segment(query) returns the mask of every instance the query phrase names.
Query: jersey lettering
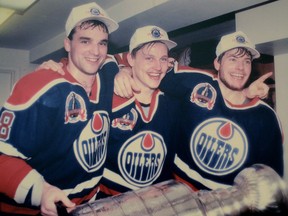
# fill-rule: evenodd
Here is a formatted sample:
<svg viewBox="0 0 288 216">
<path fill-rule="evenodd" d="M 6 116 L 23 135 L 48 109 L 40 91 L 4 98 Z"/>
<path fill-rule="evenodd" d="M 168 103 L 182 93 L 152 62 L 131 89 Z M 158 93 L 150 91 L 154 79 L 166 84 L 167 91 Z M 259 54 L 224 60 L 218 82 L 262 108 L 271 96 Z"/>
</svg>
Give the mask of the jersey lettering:
<svg viewBox="0 0 288 216">
<path fill-rule="evenodd" d="M 138 187 L 144 187 L 149 185 L 153 183 L 159 176 L 162 170 L 165 160 L 167 153 L 166 145 L 161 135 L 151 131 L 142 131 L 129 139 L 124 143 L 119 151 L 118 158 L 118 165 L 121 173 L 125 180 L 130 183 Z"/>
<path fill-rule="evenodd" d="M 127 155 L 125 163 L 125 168 L 129 174 L 130 175 L 134 177 L 134 179 L 138 179 L 138 181 L 144 181 L 153 177 L 154 176 L 158 169 L 159 163 L 160 158 L 161 160 L 161 156 L 158 152 L 158 154 L 153 153 L 149 154 L 150 153 L 146 153 L 128 152 Z M 142 176 L 143 172 L 148 174 L 146 175 L 148 176 Z"/>
<path fill-rule="evenodd" d="M 190 142 L 190 149 L 192 158 L 199 168 L 207 173 L 221 176 L 229 174 L 233 172 L 240 167 L 246 160 L 248 152 L 248 143 L 246 135 L 240 126 L 235 123 L 223 118 L 211 118 L 199 124 L 192 134 Z"/>
<path fill-rule="evenodd" d="M 235 155 L 239 152 L 239 148 L 233 148 L 231 144 L 227 143 L 203 133 L 202 133 L 200 137 L 199 141 L 197 145 L 197 155 L 198 153 L 200 159 L 208 166 L 213 167 L 217 169 L 224 169 L 228 168 L 233 164 Z"/>
</svg>

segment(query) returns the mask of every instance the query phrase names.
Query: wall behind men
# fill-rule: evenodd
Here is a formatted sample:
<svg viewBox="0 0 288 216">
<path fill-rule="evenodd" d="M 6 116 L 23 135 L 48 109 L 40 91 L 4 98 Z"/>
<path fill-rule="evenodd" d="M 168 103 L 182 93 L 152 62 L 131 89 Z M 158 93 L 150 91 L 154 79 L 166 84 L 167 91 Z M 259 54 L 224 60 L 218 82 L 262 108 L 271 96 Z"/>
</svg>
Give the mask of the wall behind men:
<svg viewBox="0 0 288 216">
<path fill-rule="evenodd" d="M 34 70 L 37 65 L 35 64 L 30 64 L 29 53 L 29 51 L 12 49 L 0 48 L 0 82 L 0 107 L 3 106 L 4 101 L 6 100 L 13 86 L 16 81 L 17 80 L 25 74 L 29 72 Z"/>
<path fill-rule="evenodd" d="M 269 54 L 274 56 L 275 89 L 276 93 L 276 101 L 275 108 L 280 118 L 282 125 L 284 136 L 284 178 L 288 183 L 288 117 L 287 113 L 288 107 L 288 98 L 287 96 L 288 88 L 287 84 L 288 80 L 287 70 L 288 66 L 288 30 L 287 26 L 288 14 L 288 0 L 279 0 L 281 1 L 276 1 L 270 4 L 259 7 L 236 14 L 236 29 L 244 31 L 256 45 L 261 53 Z M 271 152 L 271 156 L 277 157 Z"/>
</svg>

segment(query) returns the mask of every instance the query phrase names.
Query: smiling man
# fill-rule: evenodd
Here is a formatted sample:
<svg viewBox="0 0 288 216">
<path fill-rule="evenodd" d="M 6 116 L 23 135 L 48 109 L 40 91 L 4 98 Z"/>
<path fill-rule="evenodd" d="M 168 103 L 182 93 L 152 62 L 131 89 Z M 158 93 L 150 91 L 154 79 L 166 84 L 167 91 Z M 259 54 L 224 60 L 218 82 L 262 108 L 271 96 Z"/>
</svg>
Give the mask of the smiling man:
<svg viewBox="0 0 288 216">
<path fill-rule="evenodd" d="M 213 189 L 229 187 L 238 173 L 243 169 L 257 163 L 263 163 L 273 168 L 278 174 L 283 175 L 283 141 L 281 125 L 274 110 L 258 98 L 248 99 L 242 92 L 250 76 L 252 68 L 252 61 L 256 58 L 260 57 L 260 53 L 256 50 L 255 46 L 243 32 L 239 31 L 222 37 L 216 49 L 216 57 L 214 61 L 214 66 L 219 75 L 212 75 L 196 69 L 176 67 L 174 71 L 167 74 L 161 84 L 160 89 L 180 98 L 182 106 L 181 114 L 179 116 L 181 123 L 181 132 L 175 160 L 175 171 L 177 178 L 190 184 L 193 189 Z"/>
<path fill-rule="evenodd" d="M 62 76 L 50 70 L 41 70 L 37 72 L 28 74 L 18 81 L 11 95 L 0 112 L 0 170 L 1 174 L 0 185 L 0 211 L 14 215 L 34 215 L 39 214 L 40 210 L 43 215 L 57 215 L 56 203 L 60 201 L 67 207 L 72 207 L 83 202 L 94 200 L 99 190 L 99 182 L 102 176 L 107 152 L 107 146 L 110 124 L 109 116 L 112 110 L 112 101 L 114 76 L 118 71 L 118 65 L 107 55 L 108 45 L 108 35 L 118 28 L 118 24 L 108 16 L 102 8 L 94 2 L 73 8 L 66 22 L 66 37 L 63 44 L 68 54 L 68 60 L 64 64 L 65 75 Z"/>
</svg>

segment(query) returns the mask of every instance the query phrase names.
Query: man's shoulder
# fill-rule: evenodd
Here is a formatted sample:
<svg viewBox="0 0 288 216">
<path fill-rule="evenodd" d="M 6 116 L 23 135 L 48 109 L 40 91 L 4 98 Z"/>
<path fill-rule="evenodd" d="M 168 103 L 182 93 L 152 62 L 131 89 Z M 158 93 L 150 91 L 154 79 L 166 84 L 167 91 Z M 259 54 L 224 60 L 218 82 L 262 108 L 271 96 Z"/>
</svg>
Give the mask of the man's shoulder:
<svg viewBox="0 0 288 216">
<path fill-rule="evenodd" d="M 41 96 L 50 89 L 54 86 L 60 83 L 66 82 L 65 78 L 57 73 L 50 70 L 42 69 L 44 70 L 39 70 L 28 74 L 23 76 L 22 78 L 18 80 L 13 88 L 12 92 L 10 96 L 7 101 L 8 103 L 16 105 L 23 104 L 27 103 L 27 102 L 40 97 Z"/>
</svg>

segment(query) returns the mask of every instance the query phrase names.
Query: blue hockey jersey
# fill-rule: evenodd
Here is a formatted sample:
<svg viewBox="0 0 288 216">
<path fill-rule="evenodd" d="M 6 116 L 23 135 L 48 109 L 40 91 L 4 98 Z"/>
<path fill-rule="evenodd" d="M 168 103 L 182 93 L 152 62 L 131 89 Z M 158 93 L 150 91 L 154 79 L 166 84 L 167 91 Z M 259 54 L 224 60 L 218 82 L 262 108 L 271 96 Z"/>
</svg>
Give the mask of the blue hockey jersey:
<svg viewBox="0 0 288 216">
<path fill-rule="evenodd" d="M 243 168 L 248 167 L 256 163 L 260 163 L 265 164 L 273 168 L 278 174 L 283 175 L 283 144 L 282 130 L 277 116 L 273 109 L 264 102 L 256 98 L 244 105 L 238 106 L 232 104 L 223 98 L 218 84 L 217 77 L 209 73 L 191 68 L 186 67 L 184 68 L 176 68 L 167 74 L 160 85 L 160 89 L 166 93 L 172 94 L 181 100 L 181 109 L 178 116 L 180 120 L 180 135 L 178 138 L 178 146 L 176 150 L 175 165 L 175 173 L 179 179 L 191 184 L 191 187 L 195 189 L 211 189 L 224 188 L 232 185 L 235 177 Z"/>
<path fill-rule="evenodd" d="M 112 57 L 108 57 L 101 69 L 96 75 L 95 82 L 92 87 L 92 91 L 89 97 L 82 86 L 72 77 L 65 67 L 65 75 L 63 76 L 48 70 L 42 70 L 28 74 L 18 81 L 0 113 L 0 170 L 1 174 L 0 187 L 0 192 L 6 196 L 4 200 L 10 207 L 1 204 L 1 210 L 14 211 L 11 206 L 19 207 L 39 206 L 43 178 L 49 183 L 63 190 L 71 200 L 78 204 L 91 198 L 96 194 L 98 184 L 102 176 L 107 153 L 107 143 L 109 134 L 110 120 L 109 116 L 112 110 L 112 100 L 114 76 L 118 71 L 118 67 Z M 25 207 L 19 213 L 30 212 Z"/>
<path fill-rule="evenodd" d="M 178 127 L 177 124 L 178 119 L 177 112 L 178 105 L 177 101 L 163 94 L 163 92 L 156 90 L 153 94 L 151 102 L 148 108 L 149 112 L 145 114 L 145 105 L 141 104 L 133 97 L 129 99 L 124 99 L 115 95 L 113 99 L 113 112 L 111 116 L 111 131 L 109 139 L 107 158 L 107 162 L 104 173 L 103 183 L 109 190 L 110 195 L 140 188 L 159 182 L 173 178 L 171 169 L 173 162 L 176 145 L 175 140 Z"/>
</svg>

